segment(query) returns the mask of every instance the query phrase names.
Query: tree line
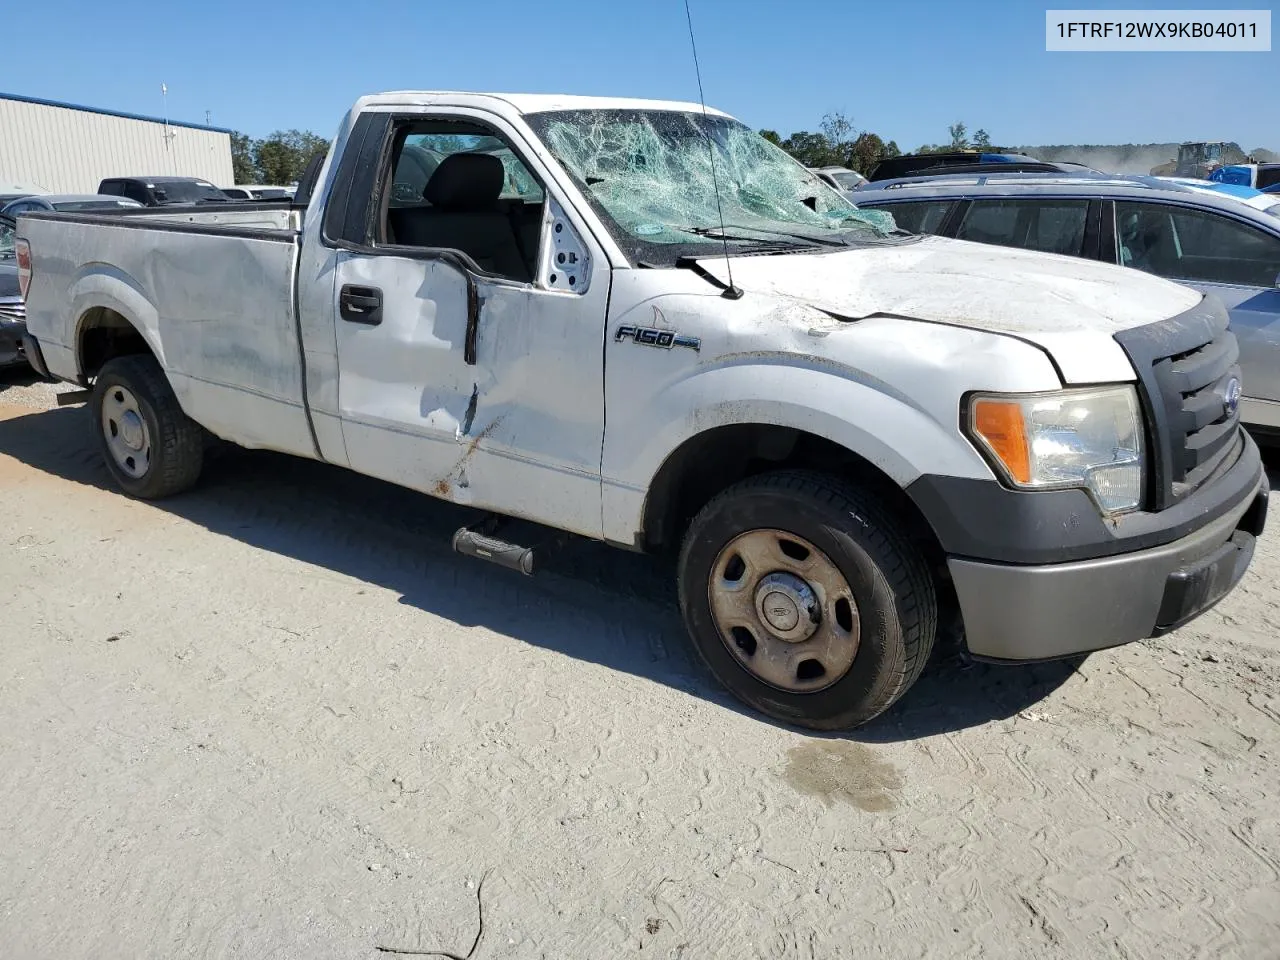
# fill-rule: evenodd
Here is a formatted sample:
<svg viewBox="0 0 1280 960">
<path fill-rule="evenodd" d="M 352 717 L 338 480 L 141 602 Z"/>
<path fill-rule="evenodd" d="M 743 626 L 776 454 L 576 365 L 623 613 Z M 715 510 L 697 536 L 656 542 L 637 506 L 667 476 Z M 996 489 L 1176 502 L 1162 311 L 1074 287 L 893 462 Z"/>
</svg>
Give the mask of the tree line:
<svg viewBox="0 0 1280 960">
<path fill-rule="evenodd" d="M 1076 144 L 996 146 L 985 129 L 979 128 L 970 135 L 967 123 L 958 121 L 948 126 L 946 139 L 939 143 L 924 143 L 912 152 L 925 154 L 967 150 L 1026 154 L 1045 161 L 1076 161 L 1112 173 L 1148 173 L 1150 168 L 1176 157 L 1179 143 L 1165 143 L 1098 145 Z M 824 115 L 818 131 L 798 131 L 784 138 L 776 130 L 764 129 L 759 132 L 808 167 L 843 166 L 867 176 L 881 159 L 902 155 L 898 144 L 870 131 L 859 131 L 845 114 L 838 111 Z M 1280 153 L 1258 146 L 1247 152 L 1259 162 L 1273 162 L 1280 159 Z"/>
<path fill-rule="evenodd" d="M 289 185 L 297 182 L 313 156 L 324 153 L 328 147 L 328 140 L 312 132 L 291 129 L 274 132 L 263 139 L 255 139 L 241 133 L 231 134 L 231 148 L 234 182 L 238 184 Z"/>
<path fill-rule="evenodd" d="M 1074 160 L 1112 172 L 1147 172 L 1149 168 L 1176 156 L 1178 144 L 1065 145 L 996 147 L 985 129 L 978 129 L 970 136 L 967 124 L 959 120 L 948 127 L 948 137 L 944 142 L 920 145 L 914 153 L 933 153 L 967 150 L 1024 153 L 1045 160 Z M 859 131 L 844 113 L 837 111 L 824 115 L 818 131 L 797 131 L 784 138 L 776 130 L 764 129 L 759 132 L 808 167 L 842 166 L 866 175 L 883 159 L 902 155 L 898 144 L 870 131 Z M 312 132 L 294 129 L 277 131 L 259 140 L 237 132 L 231 135 L 234 182 L 288 185 L 297 181 L 312 157 L 327 150 L 328 140 Z M 1275 152 L 1259 147 L 1250 152 L 1262 163 L 1278 159 Z"/>
<path fill-rule="evenodd" d="M 866 175 L 884 158 L 900 156 L 902 152 L 895 140 L 886 140 L 872 131 L 859 131 L 844 113 L 837 111 L 824 115 L 818 131 L 798 131 L 784 138 L 776 131 L 768 129 L 760 130 L 762 136 L 779 146 L 808 167 L 842 166 Z M 949 139 L 942 143 L 921 145 L 915 153 L 936 153 L 961 150 L 995 150 L 988 133 L 983 129 L 976 130 L 970 138 L 965 122 L 957 121 L 948 128 Z"/>
<path fill-rule="evenodd" d="M 778 145 L 808 167 L 843 166 L 867 174 L 881 159 L 900 155 L 901 151 L 895 140 L 886 141 L 872 131 L 858 131 L 844 113 L 837 111 L 824 115 L 818 132 L 800 131 L 783 138 L 774 130 L 760 130 L 763 136 Z M 328 149 L 328 141 L 313 132 L 292 129 L 277 131 L 260 140 L 241 133 L 231 134 L 232 163 L 235 182 L 287 185 L 297 181 L 313 156 Z M 958 122 L 949 128 L 950 139 L 946 143 L 921 146 L 917 152 L 938 152 L 962 149 L 992 149 L 988 135 L 980 128 L 970 139 L 964 123 Z"/>
</svg>

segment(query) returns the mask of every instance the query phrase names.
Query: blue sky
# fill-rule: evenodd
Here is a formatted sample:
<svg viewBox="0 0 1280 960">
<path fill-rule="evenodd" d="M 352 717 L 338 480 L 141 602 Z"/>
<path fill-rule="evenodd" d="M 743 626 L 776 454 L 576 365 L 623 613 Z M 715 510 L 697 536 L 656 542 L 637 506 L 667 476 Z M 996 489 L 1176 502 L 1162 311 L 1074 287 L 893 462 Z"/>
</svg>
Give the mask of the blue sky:
<svg viewBox="0 0 1280 960">
<path fill-rule="evenodd" d="M 293 126 L 331 135 L 344 108 L 361 93 L 406 88 L 532 91 L 697 99 L 682 0 L 599 0 L 577 5 L 560 0 L 457 2 L 453 0 L 327 0 L 270 4 L 225 0 L 215 5 L 141 0 L 13 2 L 4 10 L 5 68 L 1 91 L 159 116 L 161 81 L 167 84 L 170 117 L 201 122 L 209 109 L 214 124 L 258 135 Z M 843 109 L 856 123 L 908 148 L 946 139 L 946 126 L 957 119 L 1005 144 L 1102 143 L 1222 139 L 1280 150 L 1280 53 L 1230 54 L 1069 54 L 1044 52 L 1044 3 L 946 0 L 691 0 L 707 100 L 754 126 L 789 131 L 817 128 L 824 112 Z M 1132 1 L 1114 6 L 1130 9 L 1159 6 Z"/>
</svg>

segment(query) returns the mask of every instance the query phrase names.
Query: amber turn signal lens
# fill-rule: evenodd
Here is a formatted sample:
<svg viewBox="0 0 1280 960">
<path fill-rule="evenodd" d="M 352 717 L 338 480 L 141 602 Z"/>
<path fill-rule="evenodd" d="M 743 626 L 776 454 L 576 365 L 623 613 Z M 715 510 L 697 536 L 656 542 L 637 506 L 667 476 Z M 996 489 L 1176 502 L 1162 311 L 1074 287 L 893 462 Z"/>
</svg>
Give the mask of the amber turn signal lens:
<svg viewBox="0 0 1280 960">
<path fill-rule="evenodd" d="M 1030 454 L 1026 432 L 1023 408 L 1017 403 L 981 398 L 975 401 L 972 412 L 974 432 L 988 445 L 991 451 L 1003 464 L 1015 482 L 1026 484 L 1031 481 Z"/>
</svg>

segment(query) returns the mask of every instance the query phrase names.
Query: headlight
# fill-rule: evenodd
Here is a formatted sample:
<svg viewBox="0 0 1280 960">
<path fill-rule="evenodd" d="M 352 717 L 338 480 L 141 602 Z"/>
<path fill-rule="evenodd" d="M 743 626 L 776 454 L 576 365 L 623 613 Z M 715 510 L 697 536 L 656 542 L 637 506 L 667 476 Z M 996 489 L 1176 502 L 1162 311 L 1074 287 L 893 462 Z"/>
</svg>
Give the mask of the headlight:
<svg viewBox="0 0 1280 960">
<path fill-rule="evenodd" d="M 1130 386 L 1076 389 L 1033 395 L 974 395 L 969 400 L 966 424 L 970 436 L 1009 484 L 1024 489 L 1085 488 L 1093 497 L 1104 514 L 1115 514 L 1135 509 L 1141 504 L 1144 472 L 1143 428 L 1136 390 Z"/>
</svg>

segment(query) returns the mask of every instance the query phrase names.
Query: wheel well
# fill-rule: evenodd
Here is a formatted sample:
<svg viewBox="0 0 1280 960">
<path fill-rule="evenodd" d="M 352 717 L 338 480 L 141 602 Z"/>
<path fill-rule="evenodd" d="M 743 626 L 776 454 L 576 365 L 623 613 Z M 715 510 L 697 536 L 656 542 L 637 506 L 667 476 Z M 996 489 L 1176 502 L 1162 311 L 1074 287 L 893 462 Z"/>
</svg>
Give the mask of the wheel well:
<svg viewBox="0 0 1280 960">
<path fill-rule="evenodd" d="M 98 307 L 87 312 L 82 319 L 79 328 L 77 350 L 81 375 L 86 381 L 97 374 L 108 360 L 121 356 L 135 354 L 148 354 L 152 352 L 146 341 L 133 325 L 122 315 L 108 308 Z"/>
<path fill-rule="evenodd" d="M 826 438 L 800 430 L 763 424 L 721 426 L 689 439 L 667 458 L 651 485 L 645 505 L 642 539 L 637 546 L 648 551 L 671 553 L 678 549 L 688 524 L 713 497 L 736 482 L 756 474 L 781 469 L 808 469 L 843 478 L 879 499 L 899 519 L 907 536 L 917 546 L 935 577 L 939 603 L 939 638 L 954 646 L 963 631 L 958 602 L 950 578 L 945 552 L 925 517 L 903 489 L 870 461 Z"/>
<path fill-rule="evenodd" d="M 759 473 L 781 469 L 810 469 L 847 479 L 878 498 L 899 517 L 932 565 L 944 564 L 945 556 L 937 539 L 922 513 L 901 487 L 870 461 L 824 437 L 796 429 L 763 424 L 725 425 L 689 439 L 667 458 L 654 479 L 645 503 L 643 548 L 657 552 L 676 549 L 690 521 L 714 496 L 736 482 Z"/>
</svg>

